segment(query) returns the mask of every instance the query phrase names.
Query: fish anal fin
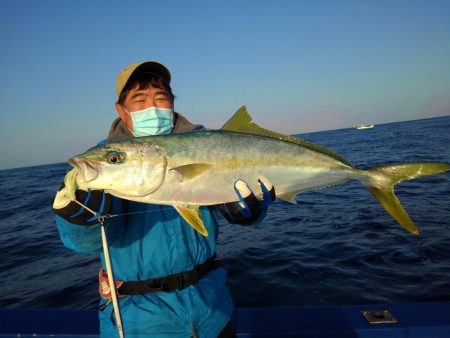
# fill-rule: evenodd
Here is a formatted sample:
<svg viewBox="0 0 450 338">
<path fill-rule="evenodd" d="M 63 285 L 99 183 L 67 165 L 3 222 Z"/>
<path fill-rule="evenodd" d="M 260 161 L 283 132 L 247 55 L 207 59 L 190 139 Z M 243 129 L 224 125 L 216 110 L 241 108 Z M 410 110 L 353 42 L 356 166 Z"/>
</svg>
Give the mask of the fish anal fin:
<svg viewBox="0 0 450 338">
<path fill-rule="evenodd" d="M 198 207 L 192 207 L 181 205 L 174 205 L 174 207 L 185 221 L 201 234 L 206 237 L 208 237 L 208 233 L 205 227 Z"/>
<path fill-rule="evenodd" d="M 199 176 L 208 171 L 212 168 L 212 165 L 207 163 L 196 163 L 192 164 L 189 164 L 176 167 L 170 169 L 170 171 L 175 173 L 176 174 L 179 181 L 182 181 L 186 179 L 192 179 Z"/>
<path fill-rule="evenodd" d="M 277 198 L 283 200 L 292 204 L 298 204 L 298 203 L 295 198 L 298 193 L 300 193 L 300 191 L 295 191 L 293 192 L 289 192 L 281 194 L 277 194 Z"/>
<path fill-rule="evenodd" d="M 271 131 L 263 128 L 252 122 L 252 118 L 248 112 L 246 106 L 242 106 L 221 128 L 222 130 L 245 133 L 273 138 L 296 144 L 303 147 L 316 151 L 340 161 L 345 164 L 351 167 L 353 166 L 345 159 L 339 155 L 324 147 L 295 137 Z"/>
</svg>

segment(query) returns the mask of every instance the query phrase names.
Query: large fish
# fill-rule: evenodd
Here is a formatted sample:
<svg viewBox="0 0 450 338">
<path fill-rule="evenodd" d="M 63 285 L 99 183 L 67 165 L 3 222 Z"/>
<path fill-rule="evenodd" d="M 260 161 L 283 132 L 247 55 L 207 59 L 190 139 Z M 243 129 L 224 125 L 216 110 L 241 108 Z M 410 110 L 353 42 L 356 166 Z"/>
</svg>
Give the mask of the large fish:
<svg viewBox="0 0 450 338">
<path fill-rule="evenodd" d="M 198 210 L 199 206 L 220 204 L 238 200 L 233 186 L 237 179 L 244 180 L 256 194 L 261 191 L 257 184 L 258 176 L 266 177 L 274 185 L 278 198 L 294 203 L 296 195 L 304 191 L 331 186 L 351 180 L 359 180 L 398 223 L 414 234 L 419 234 L 418 230 L 394 193 L 394 185 L 399 182 L 450 170 L 450 165 L 442 163 L 415 163 L 380 166 L 361 170 L 354 167 L 342 157 L 323 147 L 295 138 L 266 130 L 253 123 L 244 106 L 219 130 L 209 130 L 177 134 L 143 137 L 93 147 L 83 154 L 74 157 L 68 162 L 75 168 L 70 175 L 75 182 L 65 184 L 84 189 L 103 189 L 114 196 L 138 202 L 172 205 L 188 223 L 207 237 L 207 233 Z"/>
</svg>

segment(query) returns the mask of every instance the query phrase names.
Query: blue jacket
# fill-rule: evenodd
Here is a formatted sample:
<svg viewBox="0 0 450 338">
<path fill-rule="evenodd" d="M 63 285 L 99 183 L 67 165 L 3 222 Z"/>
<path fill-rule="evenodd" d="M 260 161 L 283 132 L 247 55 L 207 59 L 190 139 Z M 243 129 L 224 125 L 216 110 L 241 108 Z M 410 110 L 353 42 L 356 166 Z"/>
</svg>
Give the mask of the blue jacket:
<svg viewBox="0 0 450 338">
<path fill-rule="evenodd" d="M 113 197 L 113 214 L 120 216 L 107 219 L 105 223 L 114 273 L 117 280 L 132 281 L 161 277 L 191 270 L 215 253 L 218 233 L 218 223 L 212 207 L 201 207 L 201 213 L 209 236 L 205 238 L 184 221 L 173 207 L 169 206 L 138 203 Z M 194 331 L 198 337 L 215 337 L 220 333 L 230 319 L 233 311 L 233 304 L 226 285 L 227 274 L 225 269 L 220 267 L 212 270 L 197 283 L 182 290 L 121 297 L 120 304 L 125 334 L 127 338 L 150 337 L 191 337 Z M 67 222 L 63 217 L 56 216 L 56 222 L 62 242 L 68 248 L 81 253 L 99 253 L 105 269 L 99 224 L 87 227 Z M 104 310 L 99 313 L 101 336 L 105 338 L 118 337 L 112 302 Z M 108 140 L 118 140 L 128 132 L 119 119 L 113 123 Z M 173 132 L 187 131 L 199 128 L 180 115 Z M 102 299 L 101 304 L 107 302 Z"/>
<path fill-rule="evenodd" d="M 218 224 L 214 214 L 208 207 L 202 207 L 201 212 L 209 236 L 205 237 L 198 233 L 181 218 L 173 207 L 132 202 L 113 198 L 113 214 L 130 214 L 111 218 L 105 221 L 115 279 L 127 281 L 142 280 L 165 276 L 191 270 L 215 253 L 218 231 Z M 142 295 L 120 297 L 120 303 L 124 330 L 127 338 L 148 337 L 191 337 L 193 329 L 198 337 L 216 337 L 230 319 L 233 311 L 233 304 L 226 285 L 226 271 L 223 267 L 212 270 L 196 284 L 180 291 L 161 292 Z M 99 224 L 89 227 L 72 224 L 56 215 L 56 223 L 63 242 L 66 247 L 81 253 L 100 253 L 103 267 L 105 268 Z M 101 330 L 101 337 L 118 337 L 112 302 L 99 314 Z M 131 213 L 149 211 L 145 213 Z"/>
</svg>

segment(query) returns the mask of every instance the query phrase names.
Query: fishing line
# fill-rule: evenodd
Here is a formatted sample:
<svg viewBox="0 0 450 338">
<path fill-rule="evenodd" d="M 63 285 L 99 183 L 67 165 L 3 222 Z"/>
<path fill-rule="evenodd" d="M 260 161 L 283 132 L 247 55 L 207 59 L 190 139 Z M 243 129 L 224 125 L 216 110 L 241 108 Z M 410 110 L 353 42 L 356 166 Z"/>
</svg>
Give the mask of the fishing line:
<svg viewBox="0 0 450 338">
<path fill-rule="evenodd" d="M 73 200 L 71 200 L 81 206 L 85 209 L 91 213 L 96 216 L 98 216 L 98 213 L 94 211 L 82 203 L 75 199 Z"/>
<path fill-rule="evenodd" d="M 100 217 L 100 216 L 104 216 L 107 218 L 111 218 L 136 214 L 147 213 L 154 213 L 162 211 L 171 210 L 171 209 L 176 210 L 172 207 L 159 208 L 161 209 L 159 210 L 154 210 L 140 211 L 124 213 L 114 214 L 109 214 L 101 215 L 91 209 L 82 203 L 76 200 L 72 201 L 75 202 L 82 207 L 94 215 Z"/>
</svg>

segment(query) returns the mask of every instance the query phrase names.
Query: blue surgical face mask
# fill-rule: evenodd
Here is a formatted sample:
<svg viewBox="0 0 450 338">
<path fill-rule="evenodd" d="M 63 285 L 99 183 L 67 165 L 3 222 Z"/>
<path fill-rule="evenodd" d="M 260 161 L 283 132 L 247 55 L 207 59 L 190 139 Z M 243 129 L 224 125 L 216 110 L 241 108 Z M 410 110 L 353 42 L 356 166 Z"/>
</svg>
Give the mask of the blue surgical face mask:
<svg viewBox="0 0 450 338">
<path fill-rule="evenodd" d="M 124 109 L 131 117 L 133 124 L 133 130 L 131 130 L 134 136 L 138 137 L 145 136 L 167 134 L 171 133 L 173 126 L 173 108 L 166 108 L 150 107 L 148 108 L 130 113 L 124 108 Z"/>
</svg>

